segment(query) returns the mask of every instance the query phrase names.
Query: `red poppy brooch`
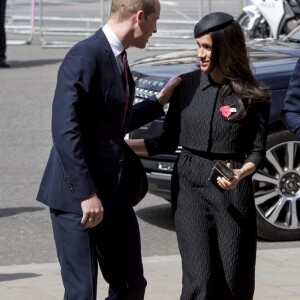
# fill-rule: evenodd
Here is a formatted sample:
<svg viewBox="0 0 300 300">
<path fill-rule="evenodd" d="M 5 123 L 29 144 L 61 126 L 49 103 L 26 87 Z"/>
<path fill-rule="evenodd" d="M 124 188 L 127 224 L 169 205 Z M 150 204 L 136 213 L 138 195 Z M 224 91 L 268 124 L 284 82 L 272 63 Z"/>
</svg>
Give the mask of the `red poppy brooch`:
<svg viewBox="0 0 300 300">
<path fill-rule="evenodd" d="M 225 105 L 221 107 L 220 106 L 220 111 L 223 117 L 227 118 L 233 113 L 237 112 L 237 109 L 234 107 L 230 107 L 229 105 Z"/>
</svg>

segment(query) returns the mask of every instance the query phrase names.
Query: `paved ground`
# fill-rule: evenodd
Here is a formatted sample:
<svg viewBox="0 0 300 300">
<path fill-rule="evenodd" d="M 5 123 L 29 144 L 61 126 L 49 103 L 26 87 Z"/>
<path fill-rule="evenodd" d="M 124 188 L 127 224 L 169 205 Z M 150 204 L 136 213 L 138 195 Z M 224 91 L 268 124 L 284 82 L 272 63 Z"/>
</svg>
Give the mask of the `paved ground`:
<svg viewBox="0 0 300 300">
<path fill-rule="evenodd" d="M 300 266 L 300 249 L 282 249 L 280 250 L 259 250 L 258 255 L 256 273 L 256 285 L 255 300 L 300 300 L 299 272 Z M 12 266 L 4 266 L 0 267 L 0 290 L 1 300 L 10 300 L 14 299 L 31 300 L 61 300 L 63 297 L 63 291 L 59 273 L 59 266 L 55 263 L 50 264 L 39 264 Z M 144 258 L 145 275 L 148 281 L 148 285 L 145 300 L 178 300 L 180 295 L 181 279 L 180 256 L 170 256 L 148 257 Z M 98 299 L 104 299 L 106 294 L 107 286 L 100 277 L 99 281 L 98 294 Z"/>
</svg>

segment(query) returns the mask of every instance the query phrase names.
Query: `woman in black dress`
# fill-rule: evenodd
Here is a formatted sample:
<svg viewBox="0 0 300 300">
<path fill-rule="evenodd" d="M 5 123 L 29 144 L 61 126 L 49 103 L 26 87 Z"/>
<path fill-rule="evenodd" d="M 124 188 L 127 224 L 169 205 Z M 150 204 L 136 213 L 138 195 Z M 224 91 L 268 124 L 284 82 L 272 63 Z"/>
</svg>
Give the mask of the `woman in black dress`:
<svg viewBox="0 0 300 300">
<path fill-rule="evenodd" d="M 170 102 L 170 107 L 164 122 L 164 130 L 161 136 L 144 140 L 128 140 L 129 145 L 137 152 L 151 155 L 174 152 L 179 144 L 183 147 L 175 168 L 172 187 L 172 192 L 178 200 L 175 216 L 175 227 L 182 261 L 183 281 L 181 300 L 229 300 L 233 299 L 244 300 L 253 299 L 256 251 L 256 215 L 251 176 L 257 169 L 264 159 L 270 101 L 268 90 L 254 78 L 250 69 L 243 34 L 239 24 L 227 13 L 211 13 L 200 20 L 194 31 L 198 47 L 198 57 L 200 61 L 200 70 L 181 75 L 181 83 L 174 92 Z M 220 176 L 214 184 L 208 181 L 213 165 L 219 160 L 224 161 L 234 171 L 234 178 L 230 181 Z"/>
</svg>

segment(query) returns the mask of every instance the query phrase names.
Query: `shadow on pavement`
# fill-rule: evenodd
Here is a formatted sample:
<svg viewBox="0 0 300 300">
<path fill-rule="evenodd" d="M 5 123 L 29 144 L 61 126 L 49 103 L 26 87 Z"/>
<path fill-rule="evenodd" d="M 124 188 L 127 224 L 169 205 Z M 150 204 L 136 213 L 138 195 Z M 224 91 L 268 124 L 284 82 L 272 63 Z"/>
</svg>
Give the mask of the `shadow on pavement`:
<svg viewBox="0 0 300 300">
<path fill-rule="evenodd" d="M 174 220 L 170 204 L 161 204 L 163 205 L 158 205 L 140 209 L 136 210 L 136 213 L 139 218 L 146 222 L 151 224 L 165 229 L 174 231 L 175 230 L 174 225 Z"/>
<path fill-rule="evenodd" d="M 40 274 L 30 273 L 15 273 L 13 274 L 0 274 L 0 282 L 7 281 L 11 281 L 21 279 L 27 278 L 31 278 L 41 276 Z"/>
<path fill-rule="evenodd" d="M 22 213 L 31 212 L 35 212 L 45 210 L 45 208 L 39 207 L 17 207 L 15 208 L 4 208 L 0 209 L 0 218 L 3 217 L 7 217 L 15 215 Z"/>
</svg>

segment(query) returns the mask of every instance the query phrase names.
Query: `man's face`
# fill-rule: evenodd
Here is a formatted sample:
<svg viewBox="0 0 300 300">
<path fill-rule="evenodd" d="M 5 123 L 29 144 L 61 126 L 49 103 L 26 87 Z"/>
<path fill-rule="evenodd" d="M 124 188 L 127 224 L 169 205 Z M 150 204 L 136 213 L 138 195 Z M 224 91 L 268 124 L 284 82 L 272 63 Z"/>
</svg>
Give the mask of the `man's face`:
<svg viewBox="0 0 300 300">
<path fill-rule="evenodd" d="M 150 37 L 153 33 L 157 32 L 157 22 L 160 16 L 160 3 L 157 1 L 155 5 L 155 11 L 146 17 L 143 11 L 138 12 L 137 14 L 138 22 L 138 26 L 136 31 L 135 32 L 134 37 L 134 41 L 133 46 L 137 47 L 138 48 L 145 48 L 146 45 Z"/>
</svg>

